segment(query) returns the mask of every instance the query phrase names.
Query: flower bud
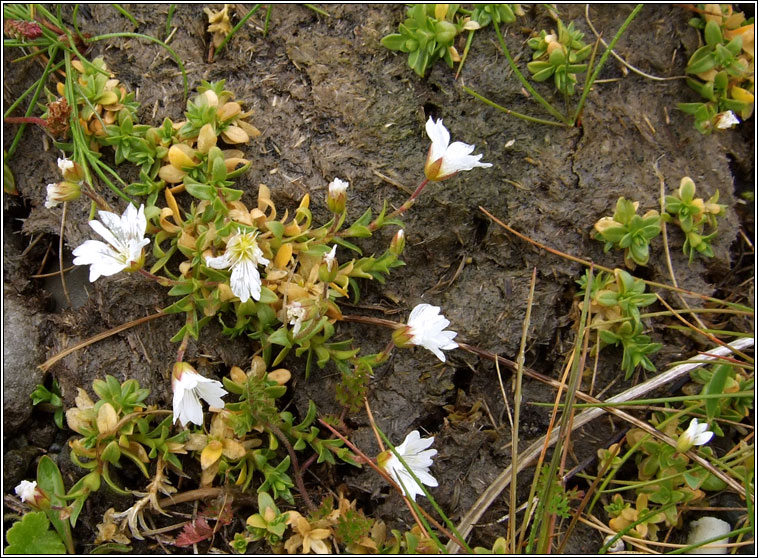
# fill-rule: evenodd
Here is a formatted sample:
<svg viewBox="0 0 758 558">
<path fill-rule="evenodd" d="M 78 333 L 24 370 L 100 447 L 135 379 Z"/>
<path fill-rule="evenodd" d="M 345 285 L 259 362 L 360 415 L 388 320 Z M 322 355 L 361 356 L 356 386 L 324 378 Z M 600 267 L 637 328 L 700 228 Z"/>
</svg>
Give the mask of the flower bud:
<svg viewBox="0 0 758 558">
<path fill-rule="evenodd" d="M 60 203 L 69 201 L 73 201 L 79 198 L 81 194 L 81 189 L 79 183 L 65 181 L 58 183 L 52 183 L 47 185 L 47 198 L 45 204 L 46 209 L 55 207 Z"/>
<path fill-rule="evenodd" d="M 62 173 L 64 179 L 70 182 L 81 182 L 84 178 L 84 172 L 81 166 L 76 162 L 67 158 L 58 158 L 58 166 Z"/>
<path fill-rule="evenodd" d="M 346 190 L 349 186 L 349 183 L 338 178 L 335 178 L 329 185 L 328 189 L 327 204 L 331 212 L 339 215 L 345 210 L 346 200 Z"/>
<path fill-rule="evenodd" d="M 16 495 L 24 502 L 36 509 L 48 509 L 50 506 L 50 502 L 47 496 L 37 485 L 37 481 L 30 481 L 22 480 L 15 488 Z"/>
<path fill-rule="evenodd" d="M 393 238 L 390 245 L 390 252 L 394 255 L 399 257 L 402 253 L 404 249 L 405 245 L 405 240 L 404 229 L 399 229 Z"/>
</svg>

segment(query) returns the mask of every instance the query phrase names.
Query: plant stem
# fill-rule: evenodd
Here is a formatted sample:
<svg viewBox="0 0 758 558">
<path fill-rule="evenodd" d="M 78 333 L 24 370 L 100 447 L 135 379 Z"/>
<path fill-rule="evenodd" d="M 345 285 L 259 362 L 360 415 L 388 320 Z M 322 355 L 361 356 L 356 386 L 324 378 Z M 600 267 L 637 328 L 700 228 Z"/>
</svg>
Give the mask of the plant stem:
<svg viewBox="0 0 758 558">
<path fill-rule="evenodd" d="M 26 117 L 8 117 L 4 118 L 4 123 L 15 124 L 36 124 L 44 129 L 48 129 L 48 125 L 47 121 L 38 117 L 28 116 Z"/>
<path fill-rule="evenodd" d="M 540 124 L 550 125 L 562 127 L 566 127 L 565 123 L 542 119 L 523 114 L 504 107 L 490 100 L 464 85 L 462 87 L 465 91 L 486 104 L 508 114 L 524 120 Z"/>
<path fill-rule="evenodd" d="M 605 62 L 618 41 L 631 23 L 641 10 L 644 4 L 638 4 L 630 14 L 620 28 L 604 52 L 593 73 L 585 84 L 583 92 L 573 117 L 570 122 L 570 126 L 574 126 L 581 112 L 592 85 L 597 78 Z"/>
<path fill-rule="evenodd" d="M 302 475 L 298 460 L 291 443 L 280 429 L 272 423 L 268 423 L 267 426 L 279 439 L 285 447 L 290 457 L 293 469 L 293 472 L 298 490 L 303 498 L 310 512 L 316 511 L 317 509 L 310 497 L 302 479 Z"/>
<path fill-rule="evenodd" d="M 512 69 L 529 93 L 555 118 L 565 125 L 569 124 L 567 117 L 563 115 L 556 109 L 537 92 L 519 70 L 508 49 L 498 25 L 493 22 L 493 25 L 504 53 Z"/>
</svg>

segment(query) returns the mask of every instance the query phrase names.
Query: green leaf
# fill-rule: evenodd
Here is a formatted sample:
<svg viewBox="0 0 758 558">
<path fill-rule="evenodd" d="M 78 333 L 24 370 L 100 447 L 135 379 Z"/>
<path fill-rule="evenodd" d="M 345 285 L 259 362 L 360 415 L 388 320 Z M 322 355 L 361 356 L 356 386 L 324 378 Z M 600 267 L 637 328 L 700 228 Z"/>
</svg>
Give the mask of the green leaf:
<svg viewBox="0 0 758 558">
<path fill-rule="evenodd" d="M 723 394 L 725 385 L 732 367 L 722 364 L 714 366 L 714 372 L 710 380 L 703 390 L 704 394 Z M 716 398 L 710 398 L 705 400 L 706 413 L 709 421 L 718 416 L 718 412 L 720 403 L 720 399 Z"/>
<path fill-rule="evenodd" d="M 194 197 L 203 200 L 212 200 L 215 196 L 215 187 L 205 184 L 193 182 L 185 178 L 185 187 L 188 193 Z"/>
<path fill-rule="evenodd" d="M 65 547 L 59 535 L 54 531 L 50 530 L 50 523 L 43 512 L 32 512 L 27 514 L 10 528 L 6 534 L 6 538 L 9 544 L 3 551 L 7 554 L 22 554 L 35 555 L 66 554 Z"/>
<path fill-rule="evenodd" d="M 704 33 L 705 38 L 707 45 L 712 47 L 722 43 L 723 39 L 719 24 L 712 20 L 707 22 Z"/>
<path fill-rule="evenodd" d="M 408 39 L 402 35 L 398 34 L 391 34 L 381 39 L 381 44 L 387 48 L 391 50 L 400 51 L 406 51 L 405 46 Z"/>
</svg>

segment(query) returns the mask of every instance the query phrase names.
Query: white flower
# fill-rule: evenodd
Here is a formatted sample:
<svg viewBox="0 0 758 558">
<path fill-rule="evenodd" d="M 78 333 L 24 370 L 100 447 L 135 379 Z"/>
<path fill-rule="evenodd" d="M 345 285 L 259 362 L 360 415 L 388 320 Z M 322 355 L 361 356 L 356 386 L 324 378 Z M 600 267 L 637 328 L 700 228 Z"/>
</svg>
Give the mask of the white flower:
<svg viewBox="0 0 758 558">
<path fill-rule="evenodd" d="M 264 258 L 262 250 L 258 246 L 256 240 L 257 232 L 239 232 L 228 241 L 225 252 L 222 256 L 206 258 L 207 265 L 216 269 L 232 269 L 230 284 L 232 292 L 244 303 L 251 297 L 256 301 L 260 300 L 261 292 L 261 281 L 260 274 L 257 268 L 259 264 L 266 265 L 270 263 L 268 259 Z"/>
<path fill-rule="evenodd" d="M 174 422 L 180 421 L 183 427 L 189 422 L 203 426 L 203 416 L 200 398 L 204 399 L 211 407 L 224 408 L 224 402 L 221 398 L 228 393 L 219 381 L 206 378 L 196 372 L 188 363 L 179 362 L 174 365 L 172 377 L 172 387 L 174 392 L 173 401 L 173 410 Z"/>
<path fill-rule="evenodd" d="M 426 124 L 426 131 L 432 142 L 429 150 L 425 167 L 425 173 L 428 180 L 437 181 L 450 177 L 460 171 L 470 170 L 476 167 L 491 167 L 491 163 L 480 163 L 481 155 L 470 155 L 475 148 L 475 146 L 459 142 L 450 143 L 450 136 L 441 119 L 435 122 L 431 116 Z"/>
<path fill-rule="evenodd" d="M 22 480 L 15 488 L 16 495 L 24 502 L 30 502 L 34 503 L 36 501 L 37 485 L 37 481 L 32 481 Z"/>
<path fill-rule="evenodd" d="M 338 196 L 346 194 L 346 190 L 349 186 L 349 183 L 340 179 L 341 178 L 336 178 L 328 185 L 329 191 L 329 196 Z"/>
<path fill-rule="evenodd" d="M 326 264 L 327 270 L 331 272 L 333 266 L 336 260 L 336 253 L 337 245 L 335 244 L 332 248 L 330 252 L 324 254 L 323 259 L 324 263 Z"/>
<path fill-rule="evenodd" d="M 427 449 L 434 443 L 434 437 L 426 438 L 421 438 L 419 432 L 415 430 L 408 434 L 402 444 L 395 447 L 396 452 L 400 455 L 413 473 L 424 484 L 431 487 L 439 486 L 437 480 L 430 474 L 429 469 L 432 464 L 432 457 L 437 454 L 437 449 Z M 377 457 L 378 465 L 386 471 L 404 490 L 407 496 L 415 501 L 416 495 L 424 495 L 423 489 L 415 480 L 391 450 L 387 450 Z"/>
<path fill-rule="evenodd" d="M 290 325 L 293 325 L 292 336 L 296 336 L 302 327 L 303 322 L 307 316 L 307 309 L 299 302 L 295 301 L 287 305 L 287 318 Z"/>
<path fill-rule="evenodd" d="M 102 237 L 106 240 L 108 244 L 95 240 L 88 240 L 73 251 L 75 265 L 90 265 L 89 281 L 93 282 L 101 276 L 111 276 L 123 270 L 133 270 L 142 265 L 143 257 L 142 250 L 150 241 L 144 237 L 147 225 L 143 205 L 137 210 L 133 205 L 129 204 L 122 216 L 106 211 L 99 211 L 99 217 L 102 222 L 95 220 L 89 221 L 89 225 Z"/>
<path fill-rule="evenodd" d="M 715 126 L 720 129 L 728 129 L 740 123 L 733 112 L 731 110 L 723 112 L 716 115 Z"/>
<path fill-rule="evenodd" d="M 67 158 L 58 158 L 57 163 L 59 168 L 61 172 L 65 174 L 67 170 L 73 170 L 75 167 L 75 163 L 71 160 Z"/>
<path fill-rule="evenodd" d="M 47 185 L 47 196 L 45 206 L 47 209 L 55 207 L 60 203 L 75 200 L 79 198 L 81 193 L 80 185 L 65 181 L 58 183 L 51 183 Z"/>
<path fill-rule="evenodd" d="M 410 343 L 424 347 L 435 354 L 444 363 L 446 359 L 442 350 L 449 350 L 457 348 L 458 344 L 453 340 L 458 333 L 451 331 L 442 331 L 451 323 L 440 312 L 440 308 L 424 303 L 416 306 L 412 311 L 408 320 L 407 334 L 410 335 Z"/>
<path fill-rule="evenodd" d="M 340 214 L 344 211 L 346 203 L 346 190 L 349 185 L 349 183 L 338 178 L 336 178 L 329 184 L 327 198 L 327 204 L 329 209 L 334 213 Z"/>
<path fill-rule="evenodd" d="M 696 445 L 698 446 L 706 444 L 710 441 L 713 436 L 713 432 L 708 431 L 708 423 L 699 424 L 697 418 L 693 418 L 690 423 L 689 427 L 681 434 L 677 442 L 677 450 L 681 452 L 685 452 Z"/>
</svg>

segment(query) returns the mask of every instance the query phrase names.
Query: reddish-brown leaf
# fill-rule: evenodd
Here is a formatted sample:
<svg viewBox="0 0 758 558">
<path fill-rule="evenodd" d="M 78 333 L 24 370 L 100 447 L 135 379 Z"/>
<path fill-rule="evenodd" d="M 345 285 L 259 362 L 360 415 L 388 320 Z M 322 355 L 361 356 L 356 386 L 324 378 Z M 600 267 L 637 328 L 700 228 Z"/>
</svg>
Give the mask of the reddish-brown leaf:
<svg viewBox="0 0 758 558">
<path fill-rule="evenodd" d="M 199 542 L 209 539 L 213 534 L 213 530 L 204 517 L 198 517 L 195 521 L 189 522 L 185 525 L 181 534 L 176 538 L 175 545 L 179 547 L 187 547 Z"/>
</svg>

